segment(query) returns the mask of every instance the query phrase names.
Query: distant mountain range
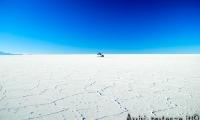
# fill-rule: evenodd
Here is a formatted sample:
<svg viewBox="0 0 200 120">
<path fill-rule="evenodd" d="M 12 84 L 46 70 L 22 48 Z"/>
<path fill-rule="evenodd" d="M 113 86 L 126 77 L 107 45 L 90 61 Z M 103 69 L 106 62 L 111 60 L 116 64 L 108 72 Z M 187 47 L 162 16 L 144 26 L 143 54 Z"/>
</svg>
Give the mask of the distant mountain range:
<svg viewBox="0 0 200 120">
<path fill-rule="evenodd" d="M 23 54 L 18 54 L 6 53 L 0 51 L 0 55 L 21 55 Z"/>
</svg>

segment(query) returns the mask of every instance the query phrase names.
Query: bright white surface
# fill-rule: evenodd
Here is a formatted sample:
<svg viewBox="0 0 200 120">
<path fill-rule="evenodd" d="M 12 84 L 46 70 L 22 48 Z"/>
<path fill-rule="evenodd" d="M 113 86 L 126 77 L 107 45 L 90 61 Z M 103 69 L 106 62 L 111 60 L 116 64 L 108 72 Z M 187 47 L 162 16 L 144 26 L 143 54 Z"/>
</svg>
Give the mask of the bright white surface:
<svg viewBox="0 0 200 120">
<path fill-rule="evenodd" d="M 90 120 L 95 119 L 117 119 L 121 120 L 126 119 L 128 112 L 133 116 L 146 115 L 148 119 L 152 116 L 165 116 L 174 117 L 179 116 L 183 117 L 200 113 L 200 55 L 178 55 L 107 55 L 103 58 L 96 57 L 96 55 L 41 55 L 7 56 L 0 56 L 0 119 L 10 120 L 31 119 L 53 119 L 57 120 L 62 119 L 71 120 L 75 119 L 79 120 L 84 119 Z"/>
</svg>

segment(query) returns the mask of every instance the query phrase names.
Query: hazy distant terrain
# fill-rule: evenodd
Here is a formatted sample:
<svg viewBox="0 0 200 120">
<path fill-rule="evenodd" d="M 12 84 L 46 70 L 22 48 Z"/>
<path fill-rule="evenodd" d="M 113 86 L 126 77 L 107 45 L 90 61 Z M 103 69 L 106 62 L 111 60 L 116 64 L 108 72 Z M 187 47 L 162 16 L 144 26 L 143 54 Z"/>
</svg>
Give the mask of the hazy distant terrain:
<svg viewBox="0 0 200 120">
<path fill-rule="evenodd" d="M 79 120 L 84 119 L 89 120 L 98 119 L 109 120 L 113 119 L 120 120 L 125 120 L 129 112 L 134 117 L 136 117 L 145 115 L 148 118 L 155 116 L 160 117 L 164 116 L 173 117 L 181 117 L 185 118 L 186 115 L 200 114 L 200 71 L 200 55 L 175 55 L 169 55 L 159 54 L 155 55 L 151 54 L 147 55 L 137 55 L 107 55 L 103 58 L 96 57 L 96 55 L 39 55 L 7 56 L 0 56 L 0 119 L 3 120 L 40 119 L 65 120 L 71 120 L 75 119 Z"/>
<path fill-rule="evenodd" d="M 23 55 L 21 54 L 15 54 L 2 52 L 0 50 L 0 55 Z"/>
</svg>

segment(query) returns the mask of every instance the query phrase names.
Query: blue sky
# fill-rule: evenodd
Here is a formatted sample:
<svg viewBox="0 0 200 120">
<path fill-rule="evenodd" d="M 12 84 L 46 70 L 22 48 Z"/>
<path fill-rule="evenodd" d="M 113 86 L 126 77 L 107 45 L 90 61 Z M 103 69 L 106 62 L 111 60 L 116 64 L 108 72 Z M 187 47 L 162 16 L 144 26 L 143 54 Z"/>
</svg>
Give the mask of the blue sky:
<svg viewBox="0 0 200 120">
<path fill-rule="evenodd" d="M 27 53 L 46 54 L 89 53 L 95 53 L 99 52 L 106 53 L 188 53 L 200 53 L 200 0 L 119 0 L 0 0 L 0 51 L 14 53 Z"/>
</svg>

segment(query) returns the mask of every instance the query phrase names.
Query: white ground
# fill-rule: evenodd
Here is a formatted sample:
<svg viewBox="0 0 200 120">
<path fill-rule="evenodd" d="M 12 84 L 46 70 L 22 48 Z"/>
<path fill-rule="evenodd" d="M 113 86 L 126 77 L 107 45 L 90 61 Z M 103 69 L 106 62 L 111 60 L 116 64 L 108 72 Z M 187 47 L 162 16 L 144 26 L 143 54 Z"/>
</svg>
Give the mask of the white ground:
<svg viewBox="0 0 200 120">
<path fill-rule="evenodd" d="M 129 112 L 133 118 L 144 115 L 148 118 L 155 116 L 181 117 L 185 118 L 186 115 L 200 114 L 200 55 L 105 55 L 105 58 L 100 58 L 95 55 L 25 55 L 23 56 L 0 56 L 0 120 L 42 119 L 51 120 L 51 119 L 60 120 L 64 119 L 69 120 L 75 119 L 80 120 L 84 119 L 89 120 L 98 119 L 109 120 L 113 119 L 118 120 L 125 120 Z"/>
</svg>

